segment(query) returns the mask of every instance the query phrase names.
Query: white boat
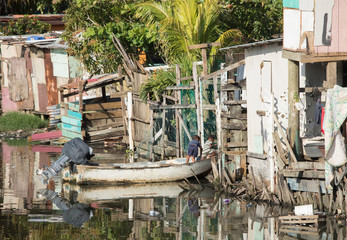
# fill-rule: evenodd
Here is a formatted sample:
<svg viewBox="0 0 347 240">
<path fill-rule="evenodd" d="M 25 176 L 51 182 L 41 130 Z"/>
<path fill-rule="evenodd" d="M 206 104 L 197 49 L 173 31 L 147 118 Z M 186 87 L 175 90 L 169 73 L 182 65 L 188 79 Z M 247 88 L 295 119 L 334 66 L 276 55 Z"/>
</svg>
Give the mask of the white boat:
<svg viewBox="0 0 347 240">
<path fill-rule="evenodd" d="M 207 174 L 211 169 L 211 159 L 207 159 L 193 163 L 186 164 L 186 158 L 181 158 L 179 159 L 168 160 L 156 162 L 141 162 L 121 164 L 104 164 L 97 166 L 81 165 L 77 165 L 77 173 L 72 173 L 68 167 L 62 170 L 62 177 L 64 181 L 74 182 L 77 184 L 106 184 L 129 183 L 167 182 L 187 179 L 196 176 Z"/>
<path fill-rule="evenodd" d="M 74 195 L 74 199 L 82 203 L 106 202 L 118 199 L 150 198 L 166 197 L 169 198 L 177 198 L 183 190 L 180 186 L 178 182 L 169 182 L 167 183 L 157 183 L 135 184 L 125 184 L 114 186 L 95 186 L 75 185 L 68 183 L 64 183 L 63 189 L 64 197 L 70 198 L 72 193 Z"/>
</svg>

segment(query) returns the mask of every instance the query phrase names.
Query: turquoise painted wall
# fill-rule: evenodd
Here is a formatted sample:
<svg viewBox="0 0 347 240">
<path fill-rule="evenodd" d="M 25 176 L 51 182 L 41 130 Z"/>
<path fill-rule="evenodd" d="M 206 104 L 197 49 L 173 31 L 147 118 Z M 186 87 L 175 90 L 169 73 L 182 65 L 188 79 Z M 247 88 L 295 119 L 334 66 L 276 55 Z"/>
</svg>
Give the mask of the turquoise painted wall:
<svg viewBox="0 0 347 240">
<path fill-rule="evenodd" d="M 299 9 L 299 0 L 283 0 L 283 7 L 292 8 Z"/>
</svg>

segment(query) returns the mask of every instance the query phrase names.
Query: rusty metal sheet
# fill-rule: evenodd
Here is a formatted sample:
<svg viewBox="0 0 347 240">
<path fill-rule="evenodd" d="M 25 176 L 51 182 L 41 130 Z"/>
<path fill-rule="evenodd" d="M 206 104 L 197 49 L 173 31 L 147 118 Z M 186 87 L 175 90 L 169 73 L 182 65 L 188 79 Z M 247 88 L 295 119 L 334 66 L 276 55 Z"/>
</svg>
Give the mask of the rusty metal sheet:
<svg viewBox="0 0 347 240">
<path fill-rule="evenodd" d="M 43 113 L 47 112 L 47 109 L 45 109 L 49 106 L 47 92 L 46 84 L 37 84 L 38 90 L 39 96 L 38 94 L 39 106 L 39 110 L 42 114 Z"/>
<path fill-rule="evenodd" d="M 51 53 L 49 49 L 45 50 L 45 71 L 46 83 L 48 99 L 48 106 L 50 106 L 55 105 L 59 103 L 58 97 L 57 82 L 57 78 L 54 76 L 53 71 L 53 65 L 51 59 Z"/>
</svg>

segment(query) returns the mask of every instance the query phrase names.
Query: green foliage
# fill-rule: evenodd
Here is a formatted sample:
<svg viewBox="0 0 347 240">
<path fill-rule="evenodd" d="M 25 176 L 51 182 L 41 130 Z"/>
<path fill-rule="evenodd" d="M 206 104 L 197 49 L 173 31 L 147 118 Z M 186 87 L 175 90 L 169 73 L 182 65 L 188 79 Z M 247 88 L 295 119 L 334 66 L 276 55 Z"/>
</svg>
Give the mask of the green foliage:
<svg viewBox="0 0 347 240">
<path fill-rule="evenodd" d="M 32 34 L 36 34 L 45 33 L 49 31 L 50 31 L 50 25 L 40 21 L 35 17 L 24 16 L 23 18 L 19 18 L 18 20 L 13 20 L 9 21 L 8 25 L 1 28 L 1 32 L 5 35 L 17 35 Z"/>
<path fill-rule="evenodd" d="M 2 4 L 0 8 L 0 15 L 19 14 L 34 14 L 39 13 L 43 14 L 52 13 L 62 13 L 68 6 L 70 2 L 70 0 L 18 0 L 1 0 Z"/>
<path fill-rule="evenodd" d="M 100 73 L 113 72 L 117 70 L 117 66 L 121 63 L 121 58 L 112 41 L 112 32 L 122 42 L 128 53 L 132 53 L 136 56 L 140 50 L 145 52 L 153 50 L 156 39 L 157 31 L 155 27 L 149 27 L 133 17 L 135 13 L 134 7 L 135 1 L 132 0 L 125 2 L 121 0 L 102 0 L 98 1 L 90 0 L 74 0 L 66 11 L 66 15 L 64 19 L 66 22 L 66 30 L 63 37 L 68 42 L 70 55 L 77 56 L 90 73 Z"/>
<path fill-rule="evenodd" d="M 174 65 L 169 69 L 162 69 L 158 70 L 149 78 L 147 82 L 142 85 L 140 89 L 140 98 L 145 101 L 149 98 L 151 100 L 160 100 L 162 94 L 167 86 L 176 85 L 176 76 L 175 67 Z M 180 64 L 181 72 L 181 77 L 191 76 L 192 72 L 192 61 L 187 57 L 182 57 L 177 59 L 175 63 Z M 183 85 L 189 84 L 186 82 L 182 82 Z"/>
<path fill-rule="evenodd" d="M 240 30 L 245 38 L 244 40 L 245 42 L 269 39 L 272 35 L 282 33 L 283 17 L 282 0 L 261 0 L 257 1 L 243 0 L 227 0 L 224 4 L 224 8 L 221 8 L 221 12 L 220 19 L 231 28 L 235 28 Z"/>
<path fill-rule="evenodd" d="M 227 37 L 240 39 L 241 37 L 240 32 L 234 29 L 232 30 L 227 27 L 220 18 L 221 10 L 218 0 L 206 0 L 202 1 L 196 0 L 173 0 L 169 1 L 149 1 L 138 5 L 138 9 L 137 16 L 147 22 L 148 26 L 157 26 L 159 30 L 159 34 L 158 39 L 160 48 L 167 61 L 170 63 L 177 62 L 177 60 L 183 56 L 188 56 L 188 58 L 195 61 L 201 55 L 200 50 L 192 51 L 188 49 L 188 46 L 196 44 L 216 41 L 226 30 L 229 30 L 229 34 L 224 36 L 222 40 L 226 40 Z"/>
<path fill-rule="evenodd" d="M 23 114 L 16 112 L 10 112 L 0 117 L 0 132 L 8 131 L 25 130 L 31 130 L 39 128 L 43 128 L 47 126 L 48 125 L 48 121 L 44 121 L 39 118 L 39 117 L 32 115 L 27 114 Z"/>
</svg>

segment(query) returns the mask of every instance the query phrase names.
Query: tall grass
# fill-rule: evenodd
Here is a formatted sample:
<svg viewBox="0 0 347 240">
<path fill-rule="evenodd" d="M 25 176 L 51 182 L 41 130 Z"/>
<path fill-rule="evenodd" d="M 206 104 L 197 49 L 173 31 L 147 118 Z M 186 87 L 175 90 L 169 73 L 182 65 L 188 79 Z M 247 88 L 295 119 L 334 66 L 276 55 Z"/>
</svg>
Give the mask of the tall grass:
<svg viewBox="0 0 347 240">
<path fill-rule="evenodd" d="M 17 112 L 10 112 L 0 117 L 0 132 L 8 131 L 25 130 L 31 130 L 39 128 L 43 128 L 47 126 L 48 125 L 48 121 L 44 121 L 39 118 L 39 117 L 32 115 L 19 113 Z"/>
</svg>

